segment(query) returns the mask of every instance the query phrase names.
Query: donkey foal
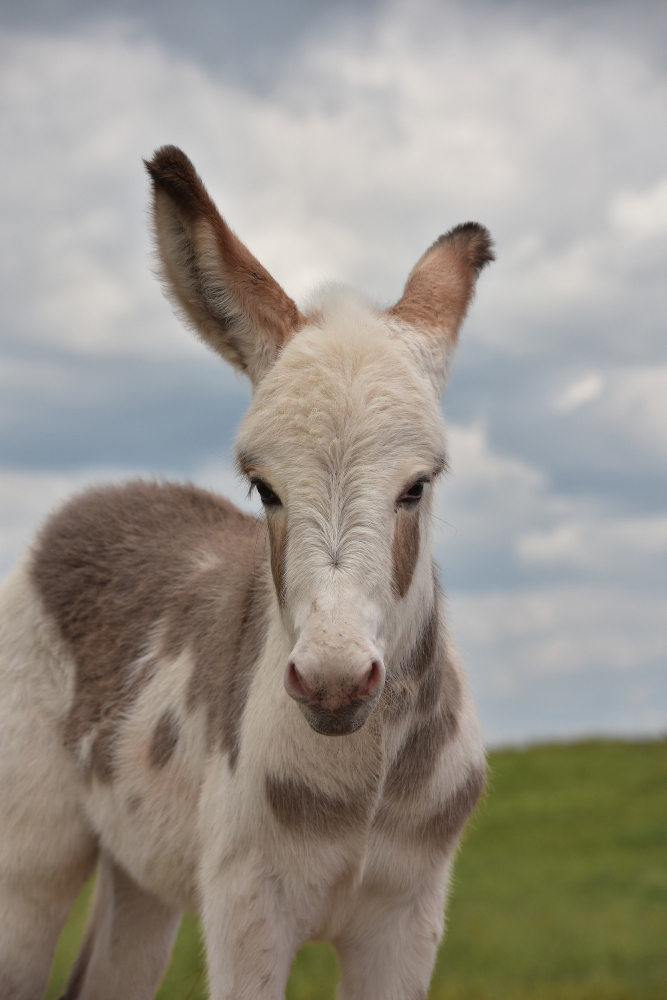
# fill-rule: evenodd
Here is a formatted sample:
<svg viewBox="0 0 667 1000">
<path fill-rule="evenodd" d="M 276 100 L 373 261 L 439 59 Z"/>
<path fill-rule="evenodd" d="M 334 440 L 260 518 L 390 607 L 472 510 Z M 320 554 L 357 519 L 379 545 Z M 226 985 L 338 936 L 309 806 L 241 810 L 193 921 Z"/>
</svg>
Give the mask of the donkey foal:
<svg viewBox="0 0 667 1000">
<path fill-rule="evenodd" d="M 493 257 L 487 230 L 469 222 L 438 239 L 413 268 L 399 303 L 383 313 L 346 291 L 331 291 L 305 316 L 224 223 L 185 154 L 164 146 L 147 166 L 152 181 L 155 237 L 166 291 L 185 321 L 215 350 L 250 378 L 254 394 L 237 439 L 237 467 L 260 494 L 266 517 L 257 521 L 222 499 L 192 486 L 139 482 L 86 491 L 52 516 L 0 595 L 0 991 L 1 1000 L 36 1000 L 42 996 L 56 940 L 81 884 L 98 865 L 96 893 L 86 937 L 65 994 L 67 1000 L 143 1000 L 155 994 L 183 909 L 200 913 L 205 931 L 211 1000 L 279 1000 L 296 947 L 308 939 L 332 940 L 341 961 L 343 1000 L 418 1000 L 425 997 L 443 922 L 448 872 L 457 841 L 484 785 L 484 757 L 475 713 L 447 630 L 430 552 L 433 488 L 447 461 L 439 398 L 478 272 Z"/>
</svg>

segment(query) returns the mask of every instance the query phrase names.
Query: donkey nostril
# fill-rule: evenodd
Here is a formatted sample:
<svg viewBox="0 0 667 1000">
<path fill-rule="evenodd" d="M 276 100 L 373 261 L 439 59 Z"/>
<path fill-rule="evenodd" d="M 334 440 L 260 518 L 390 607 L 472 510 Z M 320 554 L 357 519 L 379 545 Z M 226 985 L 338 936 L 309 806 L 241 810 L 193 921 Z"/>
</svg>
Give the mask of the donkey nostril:
<svg viewBox="0 0 667 1000">
<path fill-rule="evenodd" d="M 288 694 L 293 698 L 300 700 L 309 700 L 310 696 L 297 669 L 296 665 L 294 661 L 290 661 L 287 668 L 285 676 L 285 686 Z"/>
<path fill-rule="evenodd" d="M 382 681 L 382 677 L 383 673 L 381 665 L 378 660 L 374 660 L 366 676 L 362 681 L 358 690 L 358 696 L 362 697 L 370 694 L 374 692 Z"/>
</svg>

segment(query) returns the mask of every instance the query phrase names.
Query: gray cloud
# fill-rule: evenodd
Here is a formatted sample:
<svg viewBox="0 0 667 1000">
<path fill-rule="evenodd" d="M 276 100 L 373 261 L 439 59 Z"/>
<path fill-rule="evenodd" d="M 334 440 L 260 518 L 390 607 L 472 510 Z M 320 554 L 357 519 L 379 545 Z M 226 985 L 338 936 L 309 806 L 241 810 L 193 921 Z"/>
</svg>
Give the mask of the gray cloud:
<svg viewBox="0 0 667 1000">
<path fill-rule="evenodd" d="M 92 29 L 113 19 L 126 21 L 134 35 L 155 38 L 166 49 L 207 67 L 211 72 L 223 74 L 255 89 L 265 90 L 289 59 L 291 53 L 298 50 L 311 32 L 333 30 L 337 25 L 362 16 L 382 6 L 377 0 L 283 0 L 279 5 L 267 0 L 248 0 L 242 5 L 221 3 L 216 0 L 200 0 L 185 12 L 179 0 L 85 0 L 6 0 L 0 12 L 0 22 L 12 29 L 63 34 Z"/>
<path fill-rule="evenodd" d="M 38 363 L 16 355 L 6 355 L 0 364 L 0 466 L 70 471 L 89 465 L 120 466 L 159 473 L 166 471 L 188 476 L 212 455 L 231 462 L 234 427 L 249 398 L 249 389 L 214 356 L 188 357 L 181 359 L 116 356 L 99 360 L 61 352 L 44 355 Z"/>
</svg>

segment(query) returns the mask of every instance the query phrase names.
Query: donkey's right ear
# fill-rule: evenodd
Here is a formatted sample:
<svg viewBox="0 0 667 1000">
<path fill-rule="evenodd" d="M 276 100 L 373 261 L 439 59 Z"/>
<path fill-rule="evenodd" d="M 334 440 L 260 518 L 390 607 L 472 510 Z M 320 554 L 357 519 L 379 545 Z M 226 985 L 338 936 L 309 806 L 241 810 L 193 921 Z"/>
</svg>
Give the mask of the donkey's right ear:
<svg viewBox="0 0 667 1000">
<path fill-rule="evenodd" d="M 150 162 L 144 161 L 153 183 L 153 227 L 165 291 L 184 319 L 208 345 L 248 376 L 255 386 L 273 363 L 280 348 L 305 321 L 295 304 L 234 234 L 221 217 L 187 156 L 178 147 L 166 146 L 157 150 Z"/>
</svg>

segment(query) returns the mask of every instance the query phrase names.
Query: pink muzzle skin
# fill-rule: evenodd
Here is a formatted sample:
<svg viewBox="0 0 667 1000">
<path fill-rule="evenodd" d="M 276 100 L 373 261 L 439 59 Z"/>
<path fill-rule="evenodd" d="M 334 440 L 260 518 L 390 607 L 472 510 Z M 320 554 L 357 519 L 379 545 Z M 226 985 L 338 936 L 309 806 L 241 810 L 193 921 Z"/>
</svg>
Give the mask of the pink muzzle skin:
<svg viewBox="0 0 667 1000">
<path fill-rule="evenodd" d="M 347 735 L 361 728 L 376 705 L 385 684 L 385 669 L 380 657 L 369 657 L 359 665 L 343 664 L 332 670 L 331 665 L 311 666 L 309 670 L 301 669 L 295 657 L 291 658 L 286 668 L 284 682 L 287 693 L 297 702 L 305 718 L 314 730 L 324 735 Z"/>
</svg>

